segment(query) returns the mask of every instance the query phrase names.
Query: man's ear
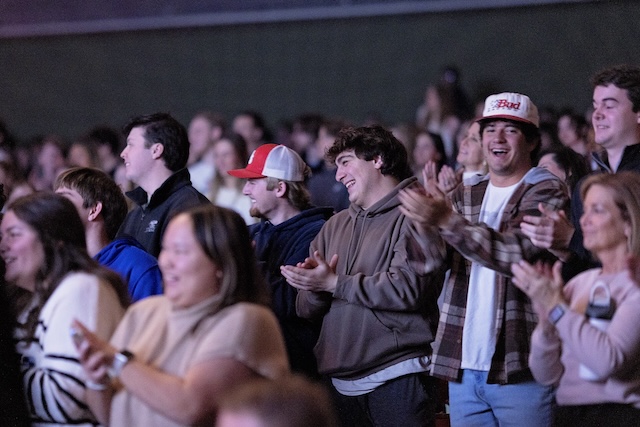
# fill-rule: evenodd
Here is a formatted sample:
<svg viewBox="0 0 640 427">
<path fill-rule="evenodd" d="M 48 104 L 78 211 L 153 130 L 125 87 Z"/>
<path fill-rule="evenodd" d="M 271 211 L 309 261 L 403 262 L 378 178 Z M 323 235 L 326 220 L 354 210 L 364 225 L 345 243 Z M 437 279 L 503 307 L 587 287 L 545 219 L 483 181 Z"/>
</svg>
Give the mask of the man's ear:
<svg viewBox="0 0 640 427">
<path fill-rule="evenodd" d="M 374 166 L 376 169 L 380 169 L 383 167 L 384 163 L 381 156 L 379 155 L 373 159 L 374 165 Z"/>
<path fill-rule="evenodd" d="M 151 152 L 153 159 L 157 159 L 161 157 L 164 151 L 164 147 L 163 144 L 158 143 L 154 143 L 151 147 Z"/>
<path fill-rule="evenodd" d="M 95 206 L 94 206 L 89 210 L 88 219 L 90 221 L 95 221 L 98 216 L 101 212 L 103 206 L 101 202 L 97 202 Z"/>
<path fill-rule="evenodd" d="M 284 197 L 285 193 L 286 195 L 287 188 L 287 184 L 283 181 L 278 181 L 278 182 L 275 189 L 275 193 L 277 197 Z"/>
</svg>

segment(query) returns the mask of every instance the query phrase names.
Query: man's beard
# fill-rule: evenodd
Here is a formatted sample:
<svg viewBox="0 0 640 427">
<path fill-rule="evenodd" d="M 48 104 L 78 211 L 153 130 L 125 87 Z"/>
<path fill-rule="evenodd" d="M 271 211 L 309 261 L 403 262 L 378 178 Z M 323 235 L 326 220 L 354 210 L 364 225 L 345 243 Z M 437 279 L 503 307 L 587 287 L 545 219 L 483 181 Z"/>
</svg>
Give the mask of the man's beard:
<svg viewBox="0 0 640 427">
<path fill-rule="evenodd" d="M 259 209 L 254 206 L 253 205 L 250 209 L 250 212 L 249 212 L 251 216 L 260 219 L 267 219 L 264 215 Z"/>
</svg>

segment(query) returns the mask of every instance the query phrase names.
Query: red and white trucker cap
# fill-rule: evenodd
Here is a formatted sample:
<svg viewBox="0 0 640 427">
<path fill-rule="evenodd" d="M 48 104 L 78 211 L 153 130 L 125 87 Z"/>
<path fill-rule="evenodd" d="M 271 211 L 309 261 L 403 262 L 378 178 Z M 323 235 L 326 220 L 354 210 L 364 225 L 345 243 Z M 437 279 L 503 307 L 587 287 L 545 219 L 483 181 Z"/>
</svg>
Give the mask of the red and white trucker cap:
<svg viewBox="0 0 640 427">
<path fill-rule="evenodd" d="M 242 169 L 238 169 L 227 171 L 230 175 L 241 178 L 258 178 L 271 177 L 285 181 L 298 182 L 304 181 L 307 166 L 300 156 L 293 150 L 283 145 L 271 144 L 263 144 L 256 149 L 250 156 L 247 166 Z"/>
</svg>

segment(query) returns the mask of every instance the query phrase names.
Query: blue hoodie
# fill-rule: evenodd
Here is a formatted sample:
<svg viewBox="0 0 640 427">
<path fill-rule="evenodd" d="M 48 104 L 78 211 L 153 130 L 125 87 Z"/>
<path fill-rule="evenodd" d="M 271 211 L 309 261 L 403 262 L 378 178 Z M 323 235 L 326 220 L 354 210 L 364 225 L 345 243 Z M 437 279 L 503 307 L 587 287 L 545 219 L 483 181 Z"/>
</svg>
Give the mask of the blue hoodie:
<svg viewBox="0 0 640 427">
<path fill-rule="evenodd" d="M 134 302 L 146 297 L 163 293 L 161 273 L 159 269 L 157 259 L 145 251 L 141 244 L 131 237 L 127 236 L 117 238 L 102 249 L 94 258 L 102 265 L 113 270 L 120 275 L 128 286 L 130 296 Z"/>
</svg>

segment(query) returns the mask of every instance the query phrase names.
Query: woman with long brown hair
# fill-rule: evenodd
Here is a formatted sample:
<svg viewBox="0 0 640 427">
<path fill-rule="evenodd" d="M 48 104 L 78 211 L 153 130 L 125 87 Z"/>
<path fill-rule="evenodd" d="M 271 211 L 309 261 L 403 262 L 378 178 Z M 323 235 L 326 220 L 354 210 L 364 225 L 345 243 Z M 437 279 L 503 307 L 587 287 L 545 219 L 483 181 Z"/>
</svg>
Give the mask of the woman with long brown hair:
<svg viewBox="0 0 640 427">
<path fill-rule="evenodd" d="M 18 199 L 9 205 L 2 220 L 0 252 L 6 266 L 5 277 L 11 302 L 18 317 L 18 325 L 15 332 L 18 352 L 21 356 L 24 385 L 32 422 L 66 425 L 96 422 L 84 399 L 86 376 L 77 358 L 77 352 L 69 331 L 73 319 L 79 319 L 91 327 L 99 337 L 108 338 L 115 329 L 128 303 L 127 291 L 119 276 L 102 267 L 86 253 L 84 228 L 74 205 L 64 197 L 51 193 L 36 193 Z"/>
</svg>

